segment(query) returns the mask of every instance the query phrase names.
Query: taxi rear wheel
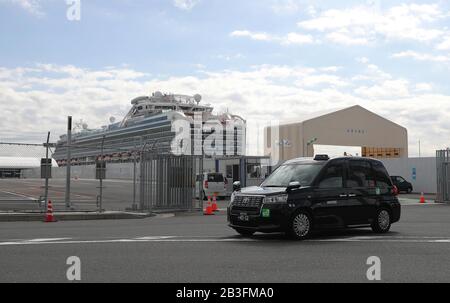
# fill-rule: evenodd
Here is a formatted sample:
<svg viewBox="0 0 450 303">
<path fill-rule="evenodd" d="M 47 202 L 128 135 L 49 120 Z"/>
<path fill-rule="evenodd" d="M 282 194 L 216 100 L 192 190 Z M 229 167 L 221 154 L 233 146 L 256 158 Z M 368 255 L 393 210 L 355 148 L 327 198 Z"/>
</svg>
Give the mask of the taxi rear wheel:
<svg viewBox="0 0 450 303">
<path fill-rule="evenodd" d="M 378 233 L 385 233 L 389 232 L 391 225 L 391 215 L 389 210 L 385 208 L 382 208 L 378 210 L 371 227 L 372 227 L 373 232 Z"/>
</svg>

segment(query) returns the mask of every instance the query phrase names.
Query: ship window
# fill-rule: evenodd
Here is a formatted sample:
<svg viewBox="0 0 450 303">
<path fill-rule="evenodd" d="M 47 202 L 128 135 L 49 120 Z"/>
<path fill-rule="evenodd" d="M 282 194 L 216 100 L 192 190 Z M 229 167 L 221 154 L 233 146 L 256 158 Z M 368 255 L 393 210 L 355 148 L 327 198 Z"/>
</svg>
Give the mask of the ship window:
<svg viewBox="0 0 450 303">
<path fill-rule="evenodd" d="M 139 105 L 138 110 L 142 110 L 143 108 L 144 107 L 140 106 Z"/>
</svg>

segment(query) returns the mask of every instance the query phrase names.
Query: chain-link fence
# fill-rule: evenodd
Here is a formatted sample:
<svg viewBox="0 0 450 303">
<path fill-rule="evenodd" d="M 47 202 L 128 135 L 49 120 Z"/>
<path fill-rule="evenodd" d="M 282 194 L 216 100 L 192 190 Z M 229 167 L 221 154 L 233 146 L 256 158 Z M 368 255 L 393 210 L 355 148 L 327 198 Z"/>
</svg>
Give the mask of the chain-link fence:
<svg viewBox="0 0 450 303">
<path fill-rule="evenodd" d="M 197 176 L 202 169 L 202 158 L 194 156 L 177 156 L 165 154 L 156 154 L 151 151 L 144 151 L 142 154 L 141 164 L 140 197 L 140 209 L 145 210 L 167 210 L 171 209 L 184 210 L 192 210 L 198 201 L 202 199 L 201 194 L 198 198 L 198 193 L 203 193 L 203 189 L 197 188 L 201 183 L 196 184 Z"/>
<path fill-rule="evenodd" d="M 172 168 L 169 174 L 165 173 L 154 175 L 152 180 L 147 179 L 142 180 L 175 187 L 182 186 L 182 191 L 171 188 L 169 196 L 159 195 L 154 197 L 162 200 L 158 202 L 141 197 L 141 171 L 142 167 L 141 160 L 143 156 L 150 157 L 168 155 L 167 144 L 156 141 L 150 142 L 141 137 L 136 137 L 117 142 L 103 140 L 92 143 L 68 143 L 48 144 L 41 143 L 33 144 L 7 143 L 0 143 L 0 211 L 10 210 L 17 211 L 23 210 L 46 211 L 46 201 L 51 200 L 55 210 L 78 211 L 129 210 L 148 210 L 154 208 L 160 208 L 164 205 L 171 209 L 184 209 L 192 208 L 194 202 L 195 175 L 200 169 L 198 160 L 180 160 L 171 164 L 184 167 L 182 171 Z M 46 179 L 46 166 L 49 160 L 51 165 Z M 175 170 L 180 180 L 172 179 Z"/>
</svg>

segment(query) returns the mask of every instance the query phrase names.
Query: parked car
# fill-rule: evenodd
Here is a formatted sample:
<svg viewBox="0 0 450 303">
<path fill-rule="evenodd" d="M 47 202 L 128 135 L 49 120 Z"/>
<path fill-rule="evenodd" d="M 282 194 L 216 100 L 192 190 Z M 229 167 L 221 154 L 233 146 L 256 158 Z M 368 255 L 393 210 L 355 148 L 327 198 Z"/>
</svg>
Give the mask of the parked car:
<svg viewBox="0 0 450 303">
<path fill-rule="evenodd" d="M 403 177 L 399 176 L 391 176 L 392 181 L 394 185 L 398 188 L 399 192 L 403 192 L 410 193 L 414 190 L 413 189 L 412 183 L 409 182 L 404 179 Z"/>
<path fill-rule="evenodd" d="M 344 157 L 331 159 L 326 155 L 319 155 L 312 159 L 295 159 L 286 162 L 277 169 L 259 186 L 239 189 L 239 182 L 234 184 L 237 190 L 233 192 L 227 214 L 229 225 L 242 235 L 249 236 L 257 232 L 285 232 L 297 239 L 304 239 L 310 236 L 313 230 L 324 228 L 341 228 L 370 226 L 375 233 L 385 233 L 390 230 L 391 224 L 400 221 L 401 207 L 397 197 L 398 192 L 384 166 L 380 161 L 366 158 L 350 157 Z"/>
<path fill-rule="evenodd" d="M 204 195 L 203 196 L 206 200 L 208 196 L 213 196 L 214 194 L 218 197 L 223 198 L 226 196 L 226 186 L 228 182 L 222 173 L 204 173 L 200 175 L 197 175 L 196 190 L 196 197 L 199 198 L 200 196 L 200 190 L 202 182 L 203 184 L 203 191 Z"/>
</svg>

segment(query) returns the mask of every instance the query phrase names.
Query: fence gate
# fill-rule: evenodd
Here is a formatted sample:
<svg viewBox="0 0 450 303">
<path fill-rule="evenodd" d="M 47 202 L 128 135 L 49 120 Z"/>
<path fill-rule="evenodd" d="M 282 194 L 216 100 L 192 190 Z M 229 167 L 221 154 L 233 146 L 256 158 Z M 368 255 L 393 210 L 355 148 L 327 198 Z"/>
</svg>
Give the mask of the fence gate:
<svg viewBox="0 0 450 303">
<path fill-rule="evenodd" d="M 198 158 L 191 156 L 160 155 L 150 152 L 143 152 L 141 162 L 140 195 L 140 210 L 161 210 L 165 209 L 176 210 L 187 210 L 192 209 L 195 197 L 195 181 Z"/>
<path fill-rule="evenodd" d="M 437 194 L 437 202 L 443 202 L 450 203 L 450 149 L 446 149 L 448 150 L 443 150 L 437 151 L 437 187 L 438 185 Z"/>
</svg>

